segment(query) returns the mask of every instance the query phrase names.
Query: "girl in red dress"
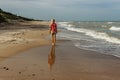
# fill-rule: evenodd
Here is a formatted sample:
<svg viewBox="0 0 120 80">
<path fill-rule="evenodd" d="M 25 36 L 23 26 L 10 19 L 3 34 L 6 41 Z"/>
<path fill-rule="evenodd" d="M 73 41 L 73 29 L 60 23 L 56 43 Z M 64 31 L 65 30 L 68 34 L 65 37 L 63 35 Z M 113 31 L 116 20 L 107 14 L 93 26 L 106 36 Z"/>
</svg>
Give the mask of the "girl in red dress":
<svg viewBox="0 0 120 80">
<path fill-rule="evenodd" d="M 56 41 L 57 28 L 57 23 L 56 25 L 55 19 L 51 19 L 51 22 L 49 28 L 50 26 L 50 32 L 52 36 L 52 45 L 55 45 Z"/>
</svg>

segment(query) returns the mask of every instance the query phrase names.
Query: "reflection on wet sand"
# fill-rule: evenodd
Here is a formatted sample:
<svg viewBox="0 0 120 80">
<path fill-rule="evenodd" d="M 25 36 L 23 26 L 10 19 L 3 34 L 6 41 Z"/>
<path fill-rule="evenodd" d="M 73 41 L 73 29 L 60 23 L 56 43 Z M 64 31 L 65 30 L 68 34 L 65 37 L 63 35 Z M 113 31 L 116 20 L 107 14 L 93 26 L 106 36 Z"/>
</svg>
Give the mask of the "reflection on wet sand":
<svg viewBox="0 0 120 80">
<path fill-rule="evenodd" d="M 50 52 L 48 55 L 48 64 L 50 68 L 51 70 L 52 68 L 52 67 L 55 62 L 55 45 L 52 45 Z"/>
</svg>

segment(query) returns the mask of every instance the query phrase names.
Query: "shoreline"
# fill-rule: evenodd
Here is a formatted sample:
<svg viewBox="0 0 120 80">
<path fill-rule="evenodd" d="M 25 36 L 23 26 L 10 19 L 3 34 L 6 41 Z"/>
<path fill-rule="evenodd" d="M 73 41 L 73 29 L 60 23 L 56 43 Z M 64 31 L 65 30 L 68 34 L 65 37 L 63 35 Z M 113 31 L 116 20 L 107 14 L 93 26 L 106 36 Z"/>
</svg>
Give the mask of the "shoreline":
<svg viewBox="0 0 120 80">
<path fill-rule="evenodd" d="M 0 75 L 1 77 L 0 78 L 4 80 L 10 80 L 14 79 L 19 80 L 34 80 L 32 79 L 39 80 L 80 80 L 119 80 L 120 78 L 119 76 L 120 72 L 120 59 L 117 58 L 112 56 L 101 54 L 100 54 L 96 52 L 87 50 L 79 49 L 73 46 L 70 41 L 66 40 L 59 40 L 60 43 L 57 43 L 57 45 L 53 47 L 54 46 L 48 45 L 46 47 L 46 45 L 34 48 L 32 48 L 26 51 L 20 52 L 20 53 L 9 58 L 5 60 L 0 63 L 0 70 L 1 74 Z M 9 70 L 1 69 L 5 67 Z M 2 77 L 2 76 L 4 76 L 6 77 Z M 14 61 L 14 65 L 13 63 Z M 9 75 L 9 79 L 8 78 Z"/>
<path fill-rule="evenodd" d="M 49 34 L 48 28 L 46 26 L 45 28 L 41 25 L 43 27 L 35 29 L 30 28 L 17 30 L 13 30 L 9 32 L 4 33 L 0 35 L 1 39 L 0 46 L 0 70 L 1 74 L 0 75 L 0 79 L 5 80 L 119 80 L 120 78 L 119 73 L 120 75 L 120 59 L 112 55 L 103 54 L 93 51 L 78 48 L 74 46 L 73 45 L 70 40 L 60 39 L 58 38 L 56 46 L 51 46 L 51 41 L 46 38 Z M 33 28 L 35 23 L 36 25 L 36 22 L 30 23 Z M 24 23 L 27 25 L 31 25 L 29 24 Z"/>
</svg>

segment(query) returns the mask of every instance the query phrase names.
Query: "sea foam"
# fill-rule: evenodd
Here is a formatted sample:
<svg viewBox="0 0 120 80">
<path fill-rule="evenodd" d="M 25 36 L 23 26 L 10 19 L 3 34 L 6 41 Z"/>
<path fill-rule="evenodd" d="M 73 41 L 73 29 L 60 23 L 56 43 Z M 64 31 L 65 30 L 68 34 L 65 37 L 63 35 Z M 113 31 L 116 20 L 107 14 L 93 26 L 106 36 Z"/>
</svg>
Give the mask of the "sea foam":
<svg viewBox="0 0 120 80">
<path fill-rule="evenodd" d="M 92 37 L 96 39 L 105 40 L 105 41 L 117 44 L 120 44 L 120 39 L 117 38 L 113 36 L 109 36 L 107 33 L 103 32 L 98 32 L 93 30 L 81 28 L 77 28 L 73 26 L 75 25 L 70 24 L 67 22 L 61 22 L 60 25 L 65 27 L 62 27 L 68 30 L 76 32 L 83 33 L 88 36 Z M 120 30 L 120 28 L 113 27 L 110 29 L 115 30 L 117 30 L 115 29 Z"/>
<path fill-rule="evenodd" d="M 113 26 L 108 30 L 116 31 L 120 31 L 120 27 Z"/>
</svg>

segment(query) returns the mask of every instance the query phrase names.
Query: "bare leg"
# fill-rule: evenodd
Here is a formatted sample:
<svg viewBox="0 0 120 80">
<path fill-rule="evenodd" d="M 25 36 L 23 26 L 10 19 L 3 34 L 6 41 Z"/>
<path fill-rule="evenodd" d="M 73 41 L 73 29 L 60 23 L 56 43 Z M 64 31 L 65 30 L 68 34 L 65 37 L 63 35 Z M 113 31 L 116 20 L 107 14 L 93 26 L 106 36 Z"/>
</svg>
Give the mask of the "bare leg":
<svg viewBox="0 0 120 80">
<path fill-rule="evenodd" d="M 52 45 L 55 45 L 56 41 L 56 34 L 52 34 Z"/>
<path fill-rule="evenodd" d="M 54 34 L 54 43 L 56 43 L 56 34 Z"/>
<path fill-rule="evenodd" d="M 52 34 L 52 44 L 54 44 L 54 34 Z"/>
</svg>

